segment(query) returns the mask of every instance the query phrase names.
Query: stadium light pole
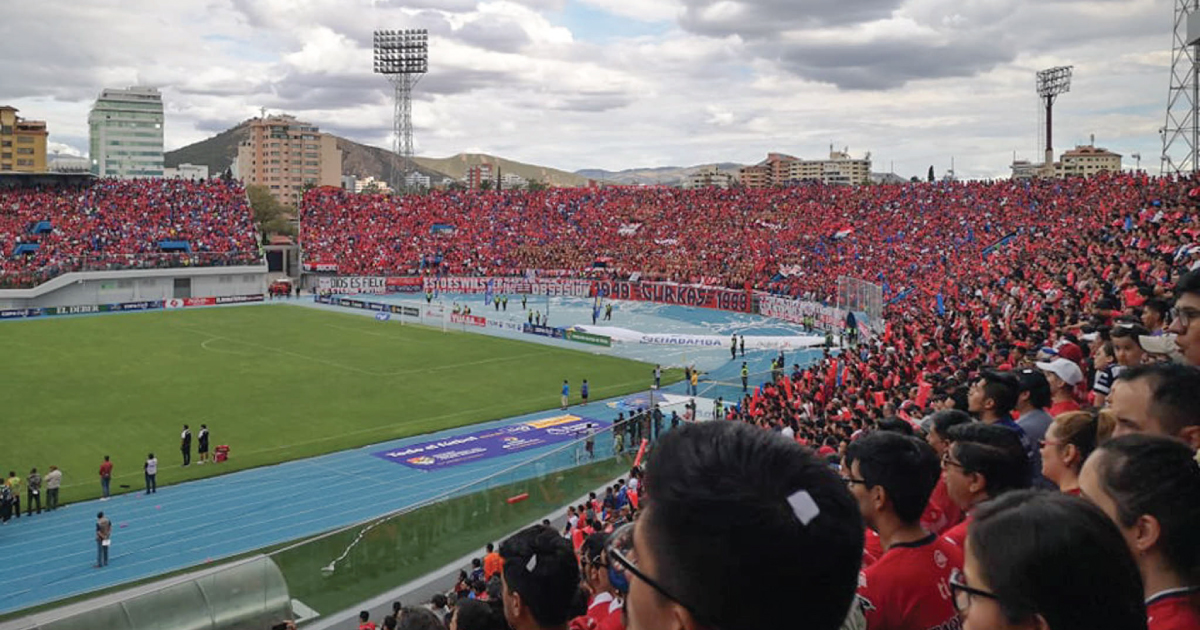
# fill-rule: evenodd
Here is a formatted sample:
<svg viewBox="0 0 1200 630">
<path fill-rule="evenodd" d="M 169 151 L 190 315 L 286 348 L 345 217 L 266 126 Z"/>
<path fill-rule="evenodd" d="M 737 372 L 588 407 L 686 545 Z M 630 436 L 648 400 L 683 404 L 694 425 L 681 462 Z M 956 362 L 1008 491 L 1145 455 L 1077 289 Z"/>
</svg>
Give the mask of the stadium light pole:
<svg viewBox="0 0 1200 630">
<path fill-rule="evenodd" d="M 428 34 L 426 29 L 407 29 L 403 30 L 375 30 L 374 35 L 374 73 L 385 76 L 393 88 L 393 141 L 390 177 L 393 190 L 400 190 L 407 182 L 414 168 L 413 157 L 412 91 L 428 69 Z M 401 173 L 398 179 L 397 162 L 399 162 Z"/>
<path fill-rule="evenodd" d="M 1049 168 L 1054 162 L 1052 143 L 1052 111 L 1054 103 L 1059 95 L 1069 92 L 1073 70 L 1073 66 L 1061 66 L 1037 72 L 1037 92 L 1045 104 L 1046 139 L 1045 156 L 1045 165 Z"/>
</svg>

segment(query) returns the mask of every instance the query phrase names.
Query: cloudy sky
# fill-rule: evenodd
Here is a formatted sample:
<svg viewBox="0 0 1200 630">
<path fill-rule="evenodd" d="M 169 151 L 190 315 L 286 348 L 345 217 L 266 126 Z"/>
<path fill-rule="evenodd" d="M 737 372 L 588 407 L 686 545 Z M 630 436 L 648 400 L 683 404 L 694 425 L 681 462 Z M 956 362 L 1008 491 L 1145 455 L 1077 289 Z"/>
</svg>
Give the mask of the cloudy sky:
<svg viewBox="0 0 1200 630">
<path fill-rule="evenodd" d="M 427 28 L 430 32 L 430 72 L 417 87 L 414 114 L 418 154 L 439 157 L 472 150 L 570 170 L 760 161 L 769 150 L 822 158 L 831 145 L 873 155 L 875 170 L 922 176 L 932 163 L 940 174 L 954 162 L 960 177 L 1005 176 L 1013 156 L 1037 160 L 1038 105 L 1033 83 L 1036 70 L 1059 65 L 1075 66 L 1074 86 L 1055 108 L 1057 150 L 1089 140 L 1127 156 L 1140 152 L 1157 173 L 1169 72 L 1172 13 L 1171 0 L 115 0 L 10 2 L 0 32 L 8 63 L 0 78 L 0 96 L 30 118 L 48 120 L 53 147 L 87 153 L 87 111 L 103 86 L 158 85 L 165 94 L 167 150 L 205 138 L 257 114 L 260 108 L 289 113 L 361 142 L 390 147 L 391 111 L 385 81 L 372 74 L 371 32 L 378 28 Z"/>
</svg>

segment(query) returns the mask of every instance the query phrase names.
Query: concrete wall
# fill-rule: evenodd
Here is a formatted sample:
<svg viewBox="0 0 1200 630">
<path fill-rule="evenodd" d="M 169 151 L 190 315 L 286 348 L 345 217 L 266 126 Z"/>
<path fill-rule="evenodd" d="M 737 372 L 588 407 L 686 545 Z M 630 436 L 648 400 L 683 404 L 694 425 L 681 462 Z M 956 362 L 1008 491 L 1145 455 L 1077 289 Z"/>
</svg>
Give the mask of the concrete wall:
<svg viewBox="0 0 1200 630">
<path fill-rule="evenodd" d="M 171 299 L 178 297 L 212 297 L 263 294 L 266 289 L 267 269 L 265 265 L 251 266 L 165 269 L 69 273 L 31 289 L 0 290 L 0 309 L 87 305 Z M 177 294 L 175 284 L 176 278 L 190 280 L 190 287 L 182 286 Z"/>
</svg>

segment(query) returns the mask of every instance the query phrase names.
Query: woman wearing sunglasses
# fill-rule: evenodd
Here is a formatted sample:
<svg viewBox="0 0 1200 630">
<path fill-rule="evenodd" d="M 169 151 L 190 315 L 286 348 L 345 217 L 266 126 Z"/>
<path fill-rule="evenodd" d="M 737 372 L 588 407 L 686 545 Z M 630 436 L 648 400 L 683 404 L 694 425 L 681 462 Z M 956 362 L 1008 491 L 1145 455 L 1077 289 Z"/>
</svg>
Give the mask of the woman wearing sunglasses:
<svg viewBox="0 0 1200 630">
<path fill-rule="evenodd" d="M 1078 411 L 1061 414 L 1054 418 L 1040 444 L 1041 472 L 1049 480 L 1056 484 L 1062 492 L 1078 496 L 1080 492 L 1079 485 L 1079 474 L 1084 462 L 1097 446 L 1109 438 L 1115 427 L 1116 419 L 1108 410 L 1098 412 Z"/>
<path fill-rule="evenodd" d="M 966 630 L 1141 630 L 1147 629 L 1141 582 L 1135 564 L 1119 532 L 1103 512 L 1083 500 L 1066 494 L 1027 490 L 1008 493 L 977 508 L 966 541 L 964 571 L 951 577 L 949 586 Z"/>
</svg>

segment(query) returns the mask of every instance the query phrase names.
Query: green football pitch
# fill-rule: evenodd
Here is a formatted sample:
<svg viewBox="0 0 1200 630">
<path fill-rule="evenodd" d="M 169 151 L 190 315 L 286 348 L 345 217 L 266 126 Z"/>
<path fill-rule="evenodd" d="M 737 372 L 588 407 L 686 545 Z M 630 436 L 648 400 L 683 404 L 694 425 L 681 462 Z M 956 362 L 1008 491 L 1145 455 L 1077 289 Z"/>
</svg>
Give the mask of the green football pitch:
<svg viewBox="0 0 1200 630">
<path fill-rule="evenodd" d="M 149 451 L 160 458 L 159 484 L 167 484 L 557 407 L 562 379 L 570 379 L 575 396 L 581 379 L 590 380 L 593 400 L 638 391 L 649 385 L 651 367 L 643 363 L 533 343 L 377 321 L 365 317 L 285 305 L 268 305 L 0 323 L 0 353 L 5 368 L 0 391 L 0 473 L 15 469 L 22 477 L 35 465 L 42 474 L 53 464 L 64 471 L 62 503 L 99 496 L 97 470 L 105 454 L 115 462 L 113 493 L 123 484 L 142 487 L 142 463 Z M 179 433 L 186 422 L 195 433 L 203 422 L 209 426 L 213 445 L 231 444 L 234 456 L 222 466 L 179 466 Z"/>
</svg>

